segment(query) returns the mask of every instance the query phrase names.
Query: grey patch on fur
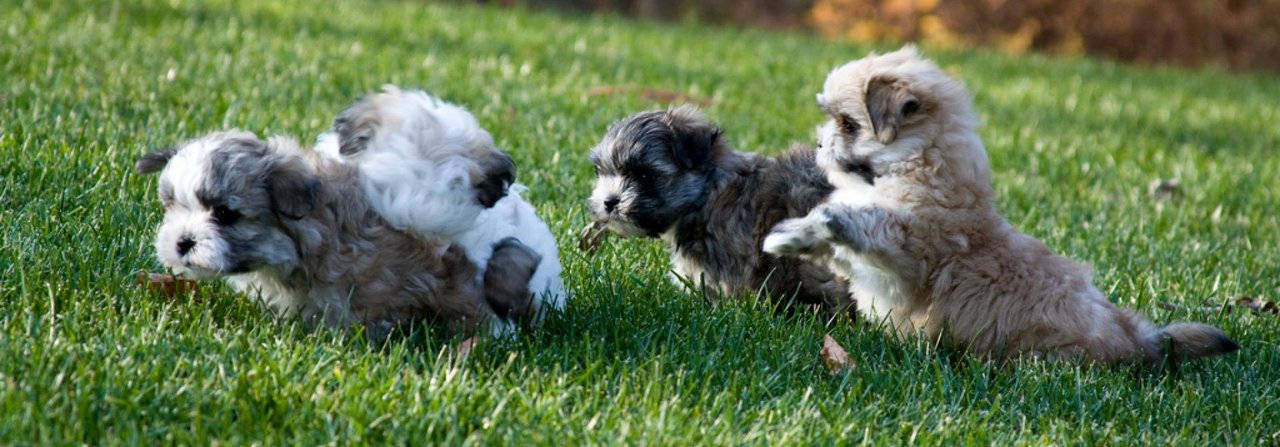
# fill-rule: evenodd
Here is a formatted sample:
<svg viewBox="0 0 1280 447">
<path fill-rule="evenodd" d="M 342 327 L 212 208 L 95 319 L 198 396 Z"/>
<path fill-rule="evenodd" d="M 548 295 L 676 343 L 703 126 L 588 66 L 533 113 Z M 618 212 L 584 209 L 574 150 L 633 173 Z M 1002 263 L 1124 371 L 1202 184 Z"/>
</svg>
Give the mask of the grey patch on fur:
<svg viewBox="0 0 1280 447">
<path fill-rule="evenodd" d="M 226 202 L 218 195 L 237 190 L 238 184 L 259 184 L 264 186 L 268 195 L 270 208 L 282 217 L 297 220 L 315 208 L 316 192 L 319 181 L 311 170 L 298 159 L 279 156 L 267 143 L 249 135 L 227 137 L 218 150 L 210 155 L 210 168 L 213 174 L 206 178 L 207 182 L 197 194 L 205 206 L 210 207 L 215 203 Z"/>
<path fill-rule="evenodd" d="M 528 288 L 528 284 L 541 260 L 541 256 L 515 238 L 510 237 L 500 241 L 494 245 L 494 251 L 488 262 L 483 281 L 485 296 L 490 306 L 498 316 L 516 321 L 528 322 L 535 316 L 531 313 L 534 296 Z"/>
<path fill-rule="evenodd" d="M 802 260 L 762 253 L 762 242 L 774 225 L 786 218 L 803 216 L 824 200 L 833 189 L 817 165 L 813 149 L 798 147 L 775 159 L 733 151 L 721 136 L 721 130 L 694 108 L 686 107 L 641 112 L 614 123 L 590 155 L 599 176 L 621 177 L 623 192 L 635 198 L 610 214 L 601 203 L 591 203 L 593 217 L 600 221 L 623 220 L 643 229 L 651 237 L 667 234 L 676 273 L 696 281 L 700 280 L 711 290 L 726 296 L 762 292 L 780 300 L 793 297 L 799 303 L 822 304 L 834 313 L 852 309 L 853 300 L 845 283 L 825 267 Z"/>
</svg>

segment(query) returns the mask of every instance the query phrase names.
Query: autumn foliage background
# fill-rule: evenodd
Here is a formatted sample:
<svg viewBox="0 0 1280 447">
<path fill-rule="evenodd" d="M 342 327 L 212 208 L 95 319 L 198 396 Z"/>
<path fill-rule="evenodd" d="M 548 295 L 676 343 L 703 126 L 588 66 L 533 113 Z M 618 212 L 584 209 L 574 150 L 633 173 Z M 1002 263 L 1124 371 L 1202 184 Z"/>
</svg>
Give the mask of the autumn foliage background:
<svg viewBox="0 0 1280 447">
<path fill-rule="evenodd" d="M 778 0 L 702 0 L 496 0 L 500 4 L 596 11 L 611 11 L 638 17 L 810 30 L 830 38 L 862 41 L 917 42 L 944 48 L 994 47 L 1015 54 L 1038 52 L 1072 55 L 1085 54 L 1144 64 L 1169 64 L 1194 67 L 1215 66 L 1228 69 L 1280 72 L 1280 0 Z"/>
</svg>

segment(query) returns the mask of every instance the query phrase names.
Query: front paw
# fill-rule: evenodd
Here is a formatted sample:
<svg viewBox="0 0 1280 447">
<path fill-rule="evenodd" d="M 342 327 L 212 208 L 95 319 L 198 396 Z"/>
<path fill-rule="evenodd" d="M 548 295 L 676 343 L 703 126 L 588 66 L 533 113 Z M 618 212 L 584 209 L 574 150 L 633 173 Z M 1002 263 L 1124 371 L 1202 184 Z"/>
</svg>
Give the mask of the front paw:
<svg viewBox="0 0 1280 447">
<path fill-rule="evenodd" d="M 810 217 L 785 220 L 776 225 L 765 239 L 763 245 L 763 250 L 768 253 L 779 255 L 803 255 L 813 253 L 818 246 L 824 243 L 829 234 L 826 225 L 820 224 Z"/>
</svg>

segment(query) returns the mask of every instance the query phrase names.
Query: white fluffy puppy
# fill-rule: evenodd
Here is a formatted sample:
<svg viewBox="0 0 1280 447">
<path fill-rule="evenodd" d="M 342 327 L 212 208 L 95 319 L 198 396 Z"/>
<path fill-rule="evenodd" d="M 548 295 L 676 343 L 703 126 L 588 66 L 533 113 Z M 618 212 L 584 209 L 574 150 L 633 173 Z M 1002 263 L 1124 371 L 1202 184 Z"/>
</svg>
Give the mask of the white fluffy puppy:
<svg viewBox="0 0 1280 447">
<path fill-rule="evenodd" d="M 496 246 L 513 237 L 541 256 L 528 284 L 530 300 L 496 307 L 498 314 L 540 322 L 547 309 L 563 310 L 566 300 L 556 239 L 546 224 L 536 214 L 534 207 L 520 196 L 526 187 L 514 183 L 516 169 L 510 157 L 495 147 L 492 137 L 467 110 L 420 91 L 409 91 L 386 85 L 383 92 L 366 96 L 342 111 L 334 122 L 334 130 L 319 137 L 317 149 L 356 167 L 362 174 L 362 186 L 373 208 L 395 227 L 431 237 L 451 241 L 464 248 L 469 258 L 478 266 L 487 266 Z"/>
<path fill-rule="evenodd" d="M 996 210 L 986 151 L 976 132 L 971 97 L 963 85 L 909 47 L 893 53 L 870 56 L 835 69 L 828 77 L 817 102 L 831 119 L 820 129 L 818 161 L 837 190 L 806 217 L 781 222 L 764 241 L 764 251 L 828 260 L 834 270 L 850 278 L 861 313 L 886 322 L 904 336 L 919 332 L 952 348 L 965 349 L 987 358 L 1008 359 L 1024 356 L 1060 360 L 1085 360 L 1108 364 L 1176 362 L 1235 351 L 1238 346 L 1221 331 L 1205 324 L 1179 323 L 1158 327 L 1131 311 L 1115 307 L 1091 282 L 1091 268 L 1051 252 L 1043 243 L 1014 229 Z"/>
</svg>

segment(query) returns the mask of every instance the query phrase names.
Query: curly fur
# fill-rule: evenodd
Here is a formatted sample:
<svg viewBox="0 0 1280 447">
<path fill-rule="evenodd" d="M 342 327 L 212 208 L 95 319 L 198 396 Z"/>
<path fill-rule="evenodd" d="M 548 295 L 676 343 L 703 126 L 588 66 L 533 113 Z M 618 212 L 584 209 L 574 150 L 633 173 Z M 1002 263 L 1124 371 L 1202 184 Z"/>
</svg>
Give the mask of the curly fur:
<svg viewBox="0 0 1280 447">
<path fill-rule="evenodd" d="M 516 167 L 510 157 L 496 147 L 491 136 L 469 111 L 420 91 L 404 90 L 388 85 L 382 92 L 366 96 L 342 111 L 334 122 L 334 131 L 320 137 L 317 149 L 361 171 L 362 186 L 374 209 L 395 227 L 427 237 L 447 240 L 465 249 L 469 258 L 484 271 L 496 244 L 513 237 L 537 254 L 537 265 L 525 288 L 534 294 L 528 306 L 515 306 L 533 315 L 512 315 L 516 320 L 539 322 L 547 309 L 563 310 L 568 296 L 562 282 L 557 242 L 549 227 L 537 216 L 535 208 L 520 195 L 527 189 L 515 181 Z M 495 307 L 512 308 L 495 300 Z"/>
<path fill-rule="evenodd" d="M 765 292 L 776 298 L 793 297 L 801 303 L 822 304 L 837 314 L 853 308 L 846 284 L 824 267 L 805 261 L 762 253 L 759 247 L 768 230 L 781 219 L 803 215 L 831 192 L 831 187 L 817 167 L 812 149 L 796 147 L 782 156 L 771 158 L 733 151 L 723 139 L 720 129 L 694 108 L 687 106 L 637 113 L 613 124 L 589 155 L 598 172 L 595 187 L 589 201 L 592 217 L 622 236 L 662 237 L 669 244 L 676 275 L 723 295 Z"/>
<path fill-rule="evenodd" d="M 166 211 L 154 245 L 161 261 L 178 274 L 200 278 L 225 277 L 235 287 L 260 299 L 265 306 L 283 316 L 299 316 L 310 326 L 348 327 L 363 324 L 373 338 L 380 338 L 395 327 L 421 320 L 438 322 L 453 330 L 466 330 L 496 319 L 476 278 L 478 270 L 460 247 L 394 229 L 370 207 L 354 168 L 300 148 L 293 140 L 277 137 L 264 142 L 246 131 L 216 132 L 182 145 L 179 149 L 161 151 L 144 157 L 135 169 L 143 174 L 161 171 L 157 190 Z M 489 270 L 509 268 L 502 265 L 490 265 Z"/>
<path fill-rule="evenodd" d="M 884 322 L 902 336 L 918 333 L 987 358 L 1008 359 L 1026 356 L 1059 360 L 1084 360 L 1110 364 L 1176 362 L 1235 351 L 1238 346 L 1218 329 L 1203 324 L 1181 323 L 1158 328 L 1134 312 L 1116 307 L 1091 283 L 1091 268 L 1051 252 L 1045 244 L 1016 230 L 996 212 L 986 152 L 976 133 L 970 95 L 962 84 L 916 53 L 912 47 L 888 54 L 873 55 L 837 68 L 828 77 L 818 103 L 831 119 L 820 130 L 819 162 L 838 191 L 805 217 L 781 222 L 765 240 L 764 251 L 808 257 L 826 262 L 851 282 L 861 313 Z"/>
</svg>

